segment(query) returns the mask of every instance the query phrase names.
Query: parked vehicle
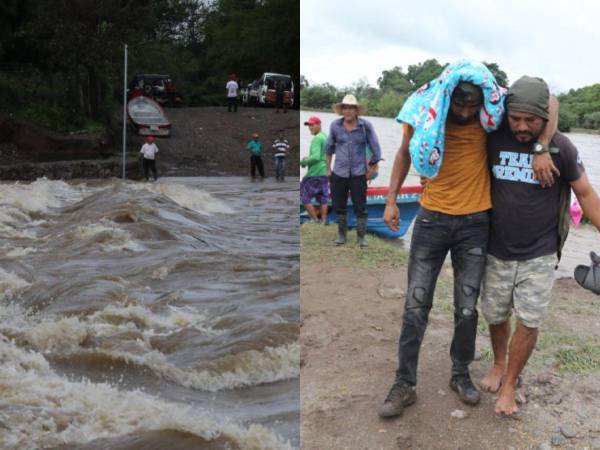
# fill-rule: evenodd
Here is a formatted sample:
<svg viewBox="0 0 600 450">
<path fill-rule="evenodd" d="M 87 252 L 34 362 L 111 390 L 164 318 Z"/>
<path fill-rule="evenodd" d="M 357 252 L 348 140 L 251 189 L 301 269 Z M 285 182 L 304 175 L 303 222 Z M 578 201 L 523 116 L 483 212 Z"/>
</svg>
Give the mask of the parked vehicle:
<svg viewBox="0 0 600 450">
<path fill-rule="evenodd" d="M 250 105 L 258 105 L 258 94 L 259 80 L 255 80 L 240 91 L 242 104 L 247 106 Z"/>
<path fill-rule="evenodd" d="M 294 103 L 294 85 L 290 75 L 266 72 L 259 79 L 248 85 L 242 97 L 242 101 L 244 105 L 276 105 L 276 82 L 281 81 L 284 85 L 284 102 L 288 107 L 292 107 Z"/>
<path fill-rule="evenodd" d="M 129 119 L 139 135 L 170 136 L 171 128 L 171 124 L 160 105 L 156 102 L 148 97 L 141 95 L 130 100 L 127 105 L 127 111 Z"/>
<path fill-rule="evenodd" d="M 153 99 L 163 105 L 173 105 L 181 104 L 183 100 L 182 96 L 177 92 L 176 88 L 169 75 L 155 74 L 140 74 L 135 75 L 129 86 L 128 95 L 128 100 L 140 96 L 145 96 Z"/>
</svg>

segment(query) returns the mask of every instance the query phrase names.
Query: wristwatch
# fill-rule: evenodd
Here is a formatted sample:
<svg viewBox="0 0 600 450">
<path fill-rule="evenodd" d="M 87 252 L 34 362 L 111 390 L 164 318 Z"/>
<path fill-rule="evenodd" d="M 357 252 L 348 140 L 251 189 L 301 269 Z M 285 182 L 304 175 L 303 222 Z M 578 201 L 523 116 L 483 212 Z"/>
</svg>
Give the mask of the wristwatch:
<svg viewBox="0 0 600 450">
<path fill-rule="evenodd" d="M 548 145 L 537 142 L 533 145 L 533 150 L 534 154 L 538 155 L 549 152 L 549 147 Z"/>
</svg>

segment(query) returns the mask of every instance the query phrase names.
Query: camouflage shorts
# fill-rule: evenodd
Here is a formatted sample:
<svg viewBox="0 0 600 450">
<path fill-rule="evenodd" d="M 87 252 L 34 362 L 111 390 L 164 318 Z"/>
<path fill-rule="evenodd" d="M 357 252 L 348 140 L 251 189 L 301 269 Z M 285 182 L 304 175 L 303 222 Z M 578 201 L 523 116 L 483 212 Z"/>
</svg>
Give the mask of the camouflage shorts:
<svg viewBox="0 0 600 450">
<path fill-rule="evenodd" d="M 481 307 L 482 313 L 489 324 L 496 325 L 505 321 L 510 317 L 512 308 L 514 309 L 516 318 L 528 327 L 539 328 L 547 313 L 552 289 L 555 267 L 557 260 L 556 255 L 548 255 L 524 261 L 502 260 L 488 254 L 483 282 L 483 289 L 481 301 Z"/>
</svg>

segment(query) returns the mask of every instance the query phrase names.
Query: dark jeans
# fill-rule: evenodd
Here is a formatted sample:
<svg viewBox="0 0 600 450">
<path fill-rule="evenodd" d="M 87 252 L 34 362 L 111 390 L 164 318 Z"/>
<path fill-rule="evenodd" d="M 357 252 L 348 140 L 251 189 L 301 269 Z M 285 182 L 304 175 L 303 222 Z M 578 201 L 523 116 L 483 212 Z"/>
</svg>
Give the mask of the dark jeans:
<svg viewBox="0 0 600 450">
<path fill-rule="evenodd" d="M 396 380 L 402 380 L 412 385 L 416 384 L 419 352 L 427 324 L 436 282 L 447 253 L 450 251 L 454 275 L 454 334 L 450 349 L 452 364 L 452 375 L 467 374 L 468 368 L 474 357 L 478 315 L 476 306 L 484 270 L 489 227 L 489 213 L 485 212 L 456 216 L 435 212 L 421 208 L 416 218 L 412 236 L 408 269 L 408 284 L 402 328 L 399 343 L 399 365 L 396 375 Z"/>
<path fill-rule="evenodd" d="M 234 112 L 237 112 L 237 97 L 229 97 L 227 98 L 228 104 L 228 112 L 230 112 L 232 111 L 232 107 Z"/>
<path fill-rule="evenodd" d="M 144 158 L 143 161 L 143 166 L 145 179 L 148 180 L 149 178 L 149 171 L 151 170 L 153 174 L 153 177 L 156 181 L 157 177 L 157 173 L 155 164 L 155 160 L 151 159 L 148 159 Z"/>
<path fill-rule="evenodd" d="M 365 175 L 346 178 L 340 177 L 333 172 L 330 179 L 330 184 L 332 196 L 332 206 L 335 212 L 338 216 L 347 214 L 347 205 L 348 191 L 350 195 L 352 201 L 355 214 L 358 218 L 367 217 L 366 204 L 367 181 Z"/>
<path fill-rule="evenodd" d="M 275 157 L 275 166 L 276 178 L 279 179 L 283 180 L 285 175 L 285 157 Z"/>
<path fill-rule="evenodd" d="M 260 176 L 264 178 L 264 169 L 263 162 L 261 157 L 256 155 L 251 155 L 250 161 L 251 163 L 251 174 L 252 178 L 255 178 L 256 174 L 256 168 L 258 168 L 258 173 L 259 171 Z"/>
</svg>

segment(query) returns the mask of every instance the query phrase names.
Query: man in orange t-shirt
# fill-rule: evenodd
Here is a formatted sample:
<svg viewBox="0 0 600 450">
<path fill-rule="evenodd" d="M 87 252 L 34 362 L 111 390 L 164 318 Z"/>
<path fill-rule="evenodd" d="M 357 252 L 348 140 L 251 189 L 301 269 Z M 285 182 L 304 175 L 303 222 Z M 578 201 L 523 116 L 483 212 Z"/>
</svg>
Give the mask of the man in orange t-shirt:
<svg viewBox="0 0 600 450">
<path fill-rule="evenodd" d="M 426 328 L 436 282 L 446 256 L 450 251 L 454 274 L 454 333 L 450 350 L 452 364 L 451 389 L 457 392 L 460 400 L 469 405 L 478 404 L 481 395 L 470 378 L 469 366 L 474 357 L 478 315 L 476 306 L 484 271 L 489 229 L 489 212 L 491 208 L 490 176 L 486 148 L 487 136 L 479 120 L 479 113 L 483 103 L 483 93 L 478 86 L 463 81 L 453 90 L 445 131 L 445 146 L 443 163 L 437 176 L 427 181 L 420 201 L 421 205 L 413 230 L 408 268 L 408 281 L 404 315 L 399 343 L 399 362 L 395 380 L 379 412 L 381 418 L 401 415 L 405 406 L 413 404 L 416 400 L 417 367 L 419 352 Z M 413 129 L 405 124 L 403 140 L 394 162 L 384 220 L 392 230 L 399 228 L 399 214 L 396 197 L 412 163 L 408 147 Z M 533 163 L 536 176 L 544 184 L 551 180 L 554 168 L 550 155 L 537 156 L 538 164 Z M 539 138 L 539 142 L 547 145 L 553 133 L 545 131 Z"/>
</svg>

